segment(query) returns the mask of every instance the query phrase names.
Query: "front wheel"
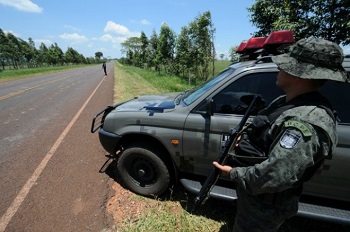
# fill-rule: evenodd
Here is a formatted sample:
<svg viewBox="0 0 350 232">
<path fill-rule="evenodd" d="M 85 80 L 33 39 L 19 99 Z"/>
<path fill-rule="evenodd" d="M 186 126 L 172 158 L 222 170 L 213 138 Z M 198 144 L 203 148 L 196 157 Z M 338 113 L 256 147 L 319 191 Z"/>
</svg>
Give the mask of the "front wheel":
<svg viewBox="0 0 350 232">
<path fill-rule="evenodd" d="M 130 146 L 132 147 L 126 148 L 120 156 L 117 163 L 117 169 L 123 181 L 127 188 L 136 193 L 145 196 L 155 196 L 160 195 L 166 191 L 169 187 L 170 183 L 170 173 L 168 168 L 164 161 L 159 157 L 150 149 L 142 147 L 136 146 Z"/>
</svg>

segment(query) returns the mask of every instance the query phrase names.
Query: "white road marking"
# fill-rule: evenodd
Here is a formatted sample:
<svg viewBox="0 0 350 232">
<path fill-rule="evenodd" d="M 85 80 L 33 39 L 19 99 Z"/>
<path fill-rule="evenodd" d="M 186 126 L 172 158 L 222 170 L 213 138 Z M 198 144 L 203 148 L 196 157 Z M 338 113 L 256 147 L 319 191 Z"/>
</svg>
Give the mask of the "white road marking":
<svg viewBox="0 0 350 232">
<path fill-rule="evenodd" d="M 49 151 L 41 162 L 32 175 L 27 181 L 18 194 L 6 212 L 2 217 L 0 221 L 0 232 L 3 232 L 21 205 L 31 189 L 37 180 L 49 161 L 52 157 L 59 146 L 72 127 L 95 93 L 104 80 L 105 76 L 103 78 L 89 97 L 62 133 L 53 145 Z"/>
</svg>

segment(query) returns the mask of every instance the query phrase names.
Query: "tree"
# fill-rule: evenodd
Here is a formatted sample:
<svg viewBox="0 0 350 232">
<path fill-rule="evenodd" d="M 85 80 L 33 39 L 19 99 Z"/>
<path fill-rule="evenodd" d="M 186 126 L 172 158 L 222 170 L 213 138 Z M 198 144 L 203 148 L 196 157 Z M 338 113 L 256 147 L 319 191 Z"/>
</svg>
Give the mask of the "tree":
<svg viewBox="0 0 350 232">
<path fill-rule="evenodd" d="M 126 54 L 127 58 L 126 60 L 128 64 L 129 63 L 139 67 L 141 66 L 141 60 L 140 62 L 141 53 L 141 49 L 142 43 L 140 38 L 138 37 L 130 37 L 132 38 L 128 38 L 125 42 L 121 43 L 122 49 L 122 53 Z"/>
<path fill-rule="evenodd" d="M 54 65 L 54 66 L 59 64 L 62 65 L 64 61 L 64 54 L 62 50 L 58 47 L 57 43 L 54 43 L 48 48 L 47 61 L 50 65 Z"/>
<path fill-rule="evenodd" d="M 234 46 L 230 48 L 229 52 L 230 60 L 231 62 L 235 62 L 239 60 L 240 56 L 238 53 L 236 53 L 238 46 Z"/>
<path fill-rule="evenodd" d="M 213 73 L 215 72 L 214 68 L 215 54 L 214 39 L 215 29 L 212 22 L 210 11 L 200 14 L 194 21 L 190 23 L 188 27 L 182 27 L 180 35 L 176 37 L 175 32 L 165 23 L 162 24 L 159 35 L 159 37 L 154 29 L 152 34 L 149 40 L 148 40 L 146 35 L 142 32 L 140 37 L 136 37 L 128 38 L 122 45 L 121 53 L 127 56 L 121 59 L 126 64 L 131 64 L 137 66 L 147 63 L 147 67 L 153 67 L 159 72 L 163 70 L 169 73 L 178 74 L 182 72 L 183 75 L 190 73 L 197 78 L 205 80 L 209 77 L 209 68 L 212 67 Z"/>
<path fill-rule="evenodd" d="M 28 42 L 29 48 L 29 52 L 26 56 L 27 61 L 28 63 L 28 67 L 34 67 L 36 65 L 38 54 L 38 52 L 35 46 L 35 43 L 31 37 L 29 37 Z"/>
<path fill-rule="evenodd" d="M 36 49 L 35 44 L 32 38 L 28 38 L 28 42 L 22 39 L 17 37 L 11 33 L 5 33 L 0 27 L 0 61 L 3 70 L 7 66 L 11 66 L 15 69 L 24 68 L 29 68 L 47 65 L 63 65 L 65 62 L 65 55 L 62 50 L 57 44 L 58 43 L 53 43 L 49 48 L 43 43 L 41 43 L 39 49 Z M 73 49 L 69 48 L 66 53 L 67 57 L 69 58 L 69 62 L 76 64 L 89 62 L 94 63 L 91 59 L 87 60 L 82 54 L 80 54 Z"/>
<path fill-rule="evenodd" d="M 49 58 L 48 60 L 48 49 L 44 43 L 41 43 L 39 48 L 38 55 L 38 61 L 41 66 L 48 62 Z"/>
<path fill-rule="evenodd" d="M 179 35 L 178 35 L 176 47 L 176 62 L 179 66 L 180 71 L 182 72 L 182 76 L 185 77 L 185 74 L 188 73 L 193 64 L 194 59 L 191 59 L 191 49 L 192 45 L 191 40 L 189 34 L 189 28 L 185 26 L 181 28 L 181 31 Z"/>
<path fill-rule="evenodd" d="M 65 54 L 65 58 L 66 62 L 72 64 L 76 64 L 83 63 L 83 59 L 82 55 L 77 52 L 77 51 L 70 47 L 69 46 Z"/>
<path fill-rule="evenodd" d="M 158 41 L 156 57 L 157 62 L 158 62 L 164 65 L 164 69 L 168 72 L 171 65 L 171 60 L 173 62 L 175 50 L 174 52 L 176 38 L 175 40 L 175 33 L 170 29 L 166 23 L 163 23 L 161 27 L 159 36 Z"/>
<path fill-rule="evenodd" d="M 142 65 L 148 63 L 147 61 L 148 59 L 148 48 L 149 42 L 147 37 L 143 31 L 142 30 L 140 38 L 141 46 L 140 57 L 141 63 Z"/>
<path fill-rule="evenodd" d="M 158 70 L 159 63 L 158 65 L 156 62 L 156 56 L 158 44 L 158 36 L 155 30 L 153 30 L 152 34 L 149 40 L 149 46 L 148 50 L 149 52 L 148 67 L 152 67 L 155 66 L 155 69 Z"/>
<path fill-rule="evenodd" d="M 0 58 L 1 64 L 3 71 L 5 68 L 5 61 L 7 57 L 7 48 L 6 50 L 7 44 L 7 39 L 5 34 L 1 28 L 0 31 Z"/>
<path fill-rule="evenodd" d="M 209 77 L 209 65 L 214 62 L 215 55 L 214 38 L 215 29 L 211 20 L 211 15 L 209 11 L 197 17 L 194 21 L 190 23 L 190 27 L 189 27 L 192 46 L 190 51 L 193 59 L 197 62 L 194 67 L 195 71 L 197 77 L 202 77 L 203 80 Z"/>
<path fill-rule="evenodd" d="M 11 33 L 7 33 L 8 49 L 9 49 L 7 52 L 10 62 L 11 62 L 14 69 L 18 69 L 19 68 L 19 64 L 21 57 L 21 46 L 20 42 L 16 36 L 15 36 Z"/>
<path fill-rule="evenodd" d="M 103 53 L 101 52 L 97 52 L 95 53 L 95 57 L 98 61 L 99 60 L 103 57 Z"/>
<path fill-rule="evenodd" d="M 296 40 L 312 36 L 319 37 L 341 44 L 346 45 L 350 44 L 350 24 L 347 16 L 350 14 L 350 0 L 288 0 L 257 0 L 248 11 L 251 12 L 251 23 L 260 29 L 254 33 L 254 36 L 266 36 L 273 31 L 287 29 L 292 30 L 295 36 Z"/>
</svg>

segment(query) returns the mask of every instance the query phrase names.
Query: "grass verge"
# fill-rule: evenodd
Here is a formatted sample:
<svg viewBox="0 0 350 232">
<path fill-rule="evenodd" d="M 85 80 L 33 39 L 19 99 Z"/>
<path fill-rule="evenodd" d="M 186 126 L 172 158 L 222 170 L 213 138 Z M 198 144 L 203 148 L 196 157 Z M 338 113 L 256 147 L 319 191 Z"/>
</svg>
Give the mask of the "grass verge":
<svg viewBox="0 0 350 232">
<path fill-rule="evenodd" d="M 69 66 L 65 66 L 45 67 L 35 68 L 15 69 L 10 69 L 0 70 L 0 83 L 3 82 L 11 80 L 15 80 L 17 79 L 33 77 L 38 75 L 51 73 L 70 69 L 79 68 L 87 66 L 88 65 L 71 65 Z"/>
</svg>

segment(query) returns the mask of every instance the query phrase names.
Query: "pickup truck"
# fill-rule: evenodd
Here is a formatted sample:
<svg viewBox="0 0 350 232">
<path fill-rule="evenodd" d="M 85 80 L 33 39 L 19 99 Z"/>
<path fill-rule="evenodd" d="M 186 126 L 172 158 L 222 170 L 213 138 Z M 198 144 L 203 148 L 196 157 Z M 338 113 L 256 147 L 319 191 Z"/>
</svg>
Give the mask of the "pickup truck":
<svg viewBox="0 0 350 232">
<path fill-rule="evenodd" d="M 246 103 L 240 100 L 242 95 L 249 94 L 258 94 L 263 97 L 266 105 L 283 93 L 275 84 L 278 71 L 277 67 L 271 60 L 271 56 L 263 56 L 234 63 L 220 73 L 197 88 L 179 93 L 140 96 L 125 102 L 109 106 L 100 112 L 93 118 L 91 132 L 98 132 L 101 145 L 117 161 L 117 169 L 125 186 L 136 193 L 145 196 L 161 195 L 174 184 L 181 183 L 188 192 L 196 193 L 200 191 L 203 181 L 212 168 L 212 161 L 216 160 L 220 149 L 224 144 L 230 133 L 230 129 L 235 127 L 240 121 L 247 107 Z M 337 111 L 340 119 L 338 127 L 338 143 L 331 160 L 326 160 L 325 166 L 329 166 L 329 170 L 317 174 L 305 184 L 299 208 L 298 214 L 303 216 L 333 221 L 333 222 L 350 224 L 350 112 L 349 108 L 350 98 L 350 84 L 328 81 L 322 88 L 321 92 L 329 99 Z M 236 200 L 236 195 L 233 183 L 222 177 L 213 188 L 210 193 L 210 197 L 227 200 Z M 345 58 L 343 66 L 350 73 L 350 58 Z M 253 112 L 250 118 L 255 117 Z"/>
</svg>

